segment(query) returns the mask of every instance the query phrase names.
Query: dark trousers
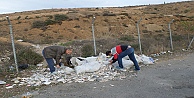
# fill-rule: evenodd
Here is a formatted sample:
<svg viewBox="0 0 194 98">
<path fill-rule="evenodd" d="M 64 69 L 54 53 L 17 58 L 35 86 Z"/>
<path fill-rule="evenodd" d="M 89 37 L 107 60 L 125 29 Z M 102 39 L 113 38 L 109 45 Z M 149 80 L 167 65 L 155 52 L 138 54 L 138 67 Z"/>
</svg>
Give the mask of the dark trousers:
<svg viewBox="0 0 194 98">
<path fill-rule="evenodd" d="M 53 58 L 45 58 L 44 51 L 44 49 L 42 52 L 43 56 L 45 59 L 47 63 L 51 73 L 55 71 L 55 67 L 54 66 L 55 64 Z"/>
<path fill-rule="evenodd" d="M 124 51 L 118 55 L 118 63 L 120 68 L 123 68 L 122 58 L 128 55 L 130 59 L 134 64 L 136 70 L 140 70 L 138 63 L 134 55 L 134 48 L 128 48 L 128 49 Z"/>
</svg>

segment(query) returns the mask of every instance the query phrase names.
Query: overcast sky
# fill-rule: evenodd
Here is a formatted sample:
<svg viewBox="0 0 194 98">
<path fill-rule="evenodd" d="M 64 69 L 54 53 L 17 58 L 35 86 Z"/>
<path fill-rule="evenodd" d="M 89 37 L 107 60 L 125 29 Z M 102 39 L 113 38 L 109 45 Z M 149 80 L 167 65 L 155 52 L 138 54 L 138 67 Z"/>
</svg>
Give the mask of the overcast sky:
<svg viewBox="0 0 194 98">
<path fill-rule="evenodd" d="M 0 0 L 0 14 L 9 13 L 20 12 L 24 11 L 39 10 L 44 9 L 61 8 L 75 8 L 92 7 L 117 7 L 130 6 L 139 5 L 156 4 L 160 4 L 174 2 L 189 1 L 191 0 Z"/>
</svg>

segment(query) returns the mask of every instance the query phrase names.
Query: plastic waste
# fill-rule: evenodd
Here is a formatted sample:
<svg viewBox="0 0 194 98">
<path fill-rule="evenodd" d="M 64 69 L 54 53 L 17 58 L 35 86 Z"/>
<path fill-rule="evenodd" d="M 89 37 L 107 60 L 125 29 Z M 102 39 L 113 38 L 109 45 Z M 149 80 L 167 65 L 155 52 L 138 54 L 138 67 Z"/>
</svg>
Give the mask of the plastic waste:
<svg viewBox="0 0 194 98">
<path fill-rule="evenodd" d="M 5 81 L 1 81 L 0 79 L 0 85 L 6 84 L 6 82 Z"/>
</svg>

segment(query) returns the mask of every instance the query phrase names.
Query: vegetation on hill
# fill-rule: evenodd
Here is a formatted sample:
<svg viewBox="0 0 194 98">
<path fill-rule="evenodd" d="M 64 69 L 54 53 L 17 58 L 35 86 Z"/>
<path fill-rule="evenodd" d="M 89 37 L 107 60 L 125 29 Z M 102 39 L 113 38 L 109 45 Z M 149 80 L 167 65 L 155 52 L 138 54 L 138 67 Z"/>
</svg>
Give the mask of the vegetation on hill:
<svg viewBox="0 0 194 98">
<path fill-rule="evenodd" d="M 43 44 L 64 43 L 75 42 L 71 44 L 74 48 L 77 45 L 84 48 L 86 44 L 82 43 L 86 40 L 90 42 L 87 46 L 93 46 L 92 39 L 92 20 L 95 15 L 94 26 L 94 31 L 97 42 L 97 52 L 103 52 L 108 49 L 118 44 L 131 44 L 136 50 L 139 54 L 139 37 L 141 38 L 142 50 L 144 54 L 148 54 L 171 50 L 169 30 L 173 31 L 172 32 L 172 38 L 173 42 L 174 50 L 186 49 L 191 41 L 194 35 L 194 1 L 186 1 L 188 2 L 169 3 L 157 5 L 130 6 L 120 7 L 96 8 L 82 8 L 60 9 L 53 9 L 32 11 L 20 12 L 15 13 L 11 14 L 1 14 L 0 25 L 0 32 L 1 38 L 8 39 L 10 38 L 9 31 L 9 27 L 5 16 L 9 16 L 13 27 L 14 36 L 15 40 L 21 39 L 27 42 L 35 44 Z M 88 54 L 79 51 L 86 51 L 79 48 L 75 48 L 77 55 L 81 56 L 85 54 L 88 55 Z M 138 37 L 137 22 L 139 26 L 140 35 Z M 170 22 L 174 19 L 174 20 L 171 24 Z M 103 39 L 108 39 L 106 41 Z M 169 29 L 169 25 L 171 26 Z M 140 21 L 138 20 L 143 19 Z"/>
<path fill-rule="evenodd" d="M 40 46 L 57 45 L 62 45 L 67 47 L 71 47 L 74 49 L 73 56 L 81 56 L 83 57 L 94 56 L 94 44 L 92 34 L 92 20 L 95 15 L 94 26 L 94 32 L 96 40 L 96 46 L 97 54 L 101 52 L 105 53 L 106 51 L 119 44 L 126 44 L 130 45 L 135 48 L 135 53 L 140 55 L 140 48 L 139 41 L 141 41 L 142 53 L 148 55 L 155 53 L 170 51 L 170 57 L 163 57 L 167 59 L 172 58 L 177 54 L 171 54 L 171 51 L 181 54 L 182 49 L 187 49 L 189 44 L 194 36 L 194 1 L 188 1 L 186 2 L 169 3 L 157 5 L 124 6 L 126 7 L 90 8 L 52 9 L 32 11 L 18 12 L 10 14 L 0 14 L 0 50 L 0 80 L 11 81 L 12 78 L 20 77 L 24 75 L 29 75 L 31 72 L 27 70 L 21 71 L 21 74 L 11 74 L 14 72 L 9 68 L 14 64 L 13 55 L 10 38 L 9 31 L 9 27 L 5 16 L 9 16 L 12 24 L 18 62 L 20 64 L 28 64 L 33 65 L 29 67 L 31 67 L 43 61 L 44 60 L 40 53 L 41 47 L 38 52 L 33 49 L 31 44 L 39 44 Z M 4 85 L 1 85 L 2 90 L 2 94 L 0 96 L 10 97 L 17 94 L 31 90 L 38 89 L 31 87 L 21 87 L 17 88 L 9 90 L 10 89 L 4 89 Z M 170 37 L 170 29 L 172 34 L 172 39 L 174 50 L 171 50 Z M 137 24 L 138 22 L 140 37 L 138 34 Z M 17 42 L 21 39 L 24 42 Z M 193 49 L 193 42 L 190 49 Z M 172 22 L 173 18 L 175 20 Z"/>
</svg>

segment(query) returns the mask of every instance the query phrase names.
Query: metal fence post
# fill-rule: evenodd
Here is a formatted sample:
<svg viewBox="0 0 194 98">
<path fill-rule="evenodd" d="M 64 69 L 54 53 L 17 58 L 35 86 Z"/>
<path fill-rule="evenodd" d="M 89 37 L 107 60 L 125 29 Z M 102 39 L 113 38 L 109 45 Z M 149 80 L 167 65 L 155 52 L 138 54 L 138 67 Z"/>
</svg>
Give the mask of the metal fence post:
<svg viewBox="0 0 194 98">
<path fill-rule="evenodd" d="M 139 24 L 142 19 L 142 17 L 137 23 L 138 36 L 139 45 L 141 56 L 142 54 L 141 41 L 140 35 Z"/>
<path fill-rule="evenodd" d="M 174 19 L 172 19 L 169 23 L 169 25 L 167 26 L 169 26 L 170 38 L 171 49 L 173 52 L 173 49 L 172 38 L 171 27 L 171 23 L 173 23 Z"/>
<path fill-rule="evenodd" d="M 96 46 L 95 37 L 94 30 L 94 26 L 95 16 L 93 16 L 92 19 L 92 31 L 94 44 L 94 52 L 96 56 Z"/>
<path fill-rule="evenodd" d="M 14 41 L 12 29 L 12 26 L 10 20 L 8 16 L 5 17 L 7 18 L 10 30 L 10 33 L 12 45 L 14 56 L 15 63 L 17 74 L 18 72 L 18 67 L 16 55 Z"/>
<path fill-rule="evenodd" d="M 189 49 L 191 45 L 194 40 L 194 37 L 193 37 L 189 45 L 187 51 Z"/>
</svg>

